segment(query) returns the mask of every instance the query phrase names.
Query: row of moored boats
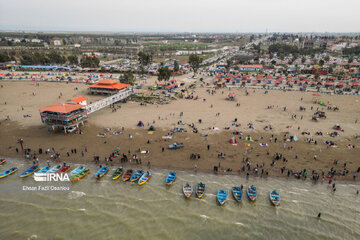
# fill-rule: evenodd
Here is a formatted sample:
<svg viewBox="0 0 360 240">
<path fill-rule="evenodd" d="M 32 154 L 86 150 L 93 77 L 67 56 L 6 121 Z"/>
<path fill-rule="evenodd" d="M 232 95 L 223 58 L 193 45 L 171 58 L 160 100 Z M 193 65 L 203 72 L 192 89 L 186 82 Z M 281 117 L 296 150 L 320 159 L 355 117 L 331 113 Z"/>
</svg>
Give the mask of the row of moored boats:
<svg viewBox="0 0 360 240">
<path fill-rule="evenodd" d="M 140 169 L 137 170 L 129 169 L 125 171 L 120 167 L 113 172 L 111 176 L 112 180 L 122 179 L 124 181 L 136 182 L 140 185 L 142 185 L 148 181 L 152 176 L 151 172 Z M 37 165 L 33 165 L 21 173 L 19 177 L 24 178 L 36 173 L 66 173 L 71 170 L 71 166 L 65 165 L 46 166 L 40 169 Z M 70 176 L 70 181 L 77 181 L 90 174 L 90 169 L 86 168 L 85 166 L 81 165 L 72 170 L 69 174 Z M 205 195 L 206 187 L 205 183 L 199 182 L 195 188 L 195 193 L 196 197 L 201 199 Z M 243 187 L 233 186 L 231 191 L 234 199 L 239 202 L 242 200 L 242 193 Z M 227 190 L 219 189 L 217 195 L 217 201 L 220 205 L 224 205 L 227 200 Z M 269 196 L 272 203 L 277 207 L 280 203 L 280 193 L 276 190 L 271 190 Z M 247 188 L 247 195 L 250 201 L 255 201 L 257 197 L 257 190 L 255 186 L 252 185 Z M 193 186 L 186 182 L 183 186 L 183 193 L 186 198 L 190 198 L 193 193 Z M 110 171 L 109 167 L 103 166 L 96 172 L 95 177 L 96 179 L 100 179 Z M 176 172 L 169 172 L 165 180 L 166 184 L 171 185 L 175 182 L 176 176 Z M 14 167 L 0 173 L 0 179 L 8 176 L 18 171 L 17 167 Z M 0 162 L 0 165 L 6 162 L 3 158 Z"/>
<path fill-rule="evenodd" d="M 140 169 L 136 170 L 130 169 L 124 172 L 123 168 L 117 168 L 113 173 L 111 177 L 114 181 L 121 177 L 122 181 L 136 182 L 140 185 L 142 185 L 150 179 L 152 175 L 149 171 L 145 172 L 144 170 Z M 56 165 L 52 167 L 50 166 L 46 166 L 40 169 L 38 165 L 33 165 L 21 173 L 19 177 L 24 178 L 34 174 L 35 172 L 40 173 L 67 173 L 71 170 L 71 166 L 67 165 Z M 81 165 L 74 169 L 69 173 L 70 177 L 69 176 L 70 181 L 76 181 L 81 179 L 90 174 L 90 169 L 86 168 L 85 166 Z M 106 166 L 102 167 L 96 172 L 95 177 L 96 179 L 100 179 L 110 171 L 109 167 Z M 13 174 L 18 171 L 18 168 L 14 167 L 0 173 L 0 179 L 1 179 Z M 6 162 L 3 158 L 0 162 L 0 165 Z"/>
<path fill-rule="evenodd" d="M 196 185 L 195 190 L 195 194 L 197 198 L 202 199 L 205 194 L 206 188 L 206 184 L 201 182 Z M 220 205 L 224 205 L 227 200 L 228 195 L 227 190 L 219 189 L 217 193 L 217 198 L 216 196 L 217 201 Z M 235 186 L 231 190 L 233 198 L 238 202 L 241 202 L 243 194 L 242 193 L 243 187 Z M 280 203 L 280 196 L 279 191 L 275 190 L 271 190 L 269 196 L 271 201 L 274 206 L 278 206 Z M 246 192 L 249 199 L 253 202 L 257 199 L 257 190 L 255 186 L 252 185 L 248 187 Z M 190 198 L 194 190 L 193 186 L 188 183 L 184 183 L 183 188 L 183 193 L 186 198 Z M 165 180 L 167 185 L 172 185 L 176 178 L 176 172 L 169 172 Z"/>
</svg>

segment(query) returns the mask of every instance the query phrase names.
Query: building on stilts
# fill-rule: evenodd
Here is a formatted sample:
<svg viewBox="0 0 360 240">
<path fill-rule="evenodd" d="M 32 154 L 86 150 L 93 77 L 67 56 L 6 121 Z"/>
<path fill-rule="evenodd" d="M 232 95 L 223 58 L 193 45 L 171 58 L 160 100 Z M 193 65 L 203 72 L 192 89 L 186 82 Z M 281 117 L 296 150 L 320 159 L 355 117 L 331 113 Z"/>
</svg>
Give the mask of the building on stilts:
<svg viewBox="0 0 360 240">
<path fill-rule="evenodd" d="M 79 104 L 74 101 L 70 100 L 70 103 L 58 103 L 48 106 L 39 109 L 42 122 L 46 124 L 51 126 L 54 132 L 56 128 L 61 128 L 65 133 L 74 131 L 74 130 L 79 128 L 79 126 L 84 124 L 85 121 L 87 121 L 87 114 L 86 105 Z"/>
</svg>

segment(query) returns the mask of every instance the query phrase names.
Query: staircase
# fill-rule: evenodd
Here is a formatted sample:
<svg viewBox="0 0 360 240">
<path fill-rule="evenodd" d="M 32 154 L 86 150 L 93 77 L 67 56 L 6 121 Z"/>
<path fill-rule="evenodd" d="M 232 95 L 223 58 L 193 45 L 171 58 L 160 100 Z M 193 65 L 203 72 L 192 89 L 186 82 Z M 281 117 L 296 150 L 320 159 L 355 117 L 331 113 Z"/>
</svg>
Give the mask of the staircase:
<svg viewBox="0 0 360 240">
<path fill-rule="evenodd" d="M 122 90 L 119 92 L 115 94 L 100 100 L 86 106 L 87 114 L 90 114 L 108 106 L 112 104 L 127 98 L 128 97 L 133 94 L 133 89 L 131 88 L 127 88 L 129 89 Z"/>
</svg>

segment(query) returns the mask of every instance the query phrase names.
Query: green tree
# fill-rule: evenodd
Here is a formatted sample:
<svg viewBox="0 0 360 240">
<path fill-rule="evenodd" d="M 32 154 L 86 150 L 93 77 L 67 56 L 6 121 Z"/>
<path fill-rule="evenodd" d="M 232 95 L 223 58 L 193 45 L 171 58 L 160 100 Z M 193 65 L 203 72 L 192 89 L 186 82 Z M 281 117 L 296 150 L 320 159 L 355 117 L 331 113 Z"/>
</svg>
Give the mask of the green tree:
<svg viewBox="0 0 360 240">
<path fill-rule="evenodd" d="M 301 61 L 303 65 L 305 63 L 306 59 L 305 57 L 302 57 Z"/>
<path fill-rule="evenodd" d="M 67 59 L 70 65 L 78 65 L 79 63 L 78 57 L 75 55 L 71 55 L 67 57 Z"/>
<path fill-rule="evenodd" d="M 10 61 L 10 57 L 6 54 L 4 53 L 0 53 L 0 61 L 1 63 Z"/>
<path fill-rule="evenodd" d="M 65 63 L 66 60 L 59 54 L 54 51 L 53 51 L 51 52 L 47 55 L 47 56 L 49 60 L 50 63 L 53 64 L 61 64 Z"/>
<path fill-rule="evenodd" d="M 271 62 L 272 65 L 275 65 L 276 63 L 275 59 L 274 61 L 273 59 Z"/>
<path fill-rule="evenodd" d="M 81 67 L 97 68 L 99 67 L 100 59 L 99 61 L 98 57 L 94 56 L 83 56 L 80 63 Z"/>
<path fill-rule="evenodd" d="M 131 71 L 127 71 L 123 76 L 122 78 L 121 76 L 120 82 L 129 84 L 133 85 L 134 84 L 136 79 L 134 75 Z"/>
<path fill-rule="evenodd" d="M 159 68 L 158 71 L 158 80 L 160 81 L 165 80 L 163 81 L 168 81 L 170 79 L 171 75 L 171 71 L 166 67 L 161 67 L 163 68 Z"/>
<path fill-rule="evenodd" d="M 315 79 L 318 79 L 320 75 L 319 72 L 316 72 L 315 75 Z"/>
<path fill-rule="evenodd" d="M 348 60 L 348 63 L 352 63 L 354 59 L 353 56 L 350 56 Z"/>
<path fill-rule="evenodd" d="M 326 55 L 324 58 L 324 59 L 327 63 L 330 59 L 329 55 Z"/>
<path fill-rule="evenodd" d="M 196 75 L 197 71 L 200 67 L 200 65 L 202 61 L 202 60 L 199 55 L 195 54 L 191 54 L 189 57 L 189 63 L 192 68 L 194 72 L 194 76 Z"/>
<path fill-rule="evenodd" d="M 174 71 L 177 72 L 179 71 L 179 66 L 178 61 L 175 60 L 174 63 Z"/>
<path fill-rule="evenodd" d="M 146 73 L 145 71 L 145 67 L 149 65 L 152 61 L 152 55 L 149 53 L 142 51 L 141 50 L 138 54 L 138 60 L 141 66 L 140 67 L 141 74 L 145 74 Z"/>
<path fill-rule="evenodd" d="M 232 59 L 227 59 L 225 69 L 226 67 L 226 71 L 229 72 L 233 62 L 232 63 Z"/>
<path fill-rule="evenodd" d="M 319 65 L 322 66 L 324 65 L 324 60 L 322 59 L 319 60 Z"/>
</svg>

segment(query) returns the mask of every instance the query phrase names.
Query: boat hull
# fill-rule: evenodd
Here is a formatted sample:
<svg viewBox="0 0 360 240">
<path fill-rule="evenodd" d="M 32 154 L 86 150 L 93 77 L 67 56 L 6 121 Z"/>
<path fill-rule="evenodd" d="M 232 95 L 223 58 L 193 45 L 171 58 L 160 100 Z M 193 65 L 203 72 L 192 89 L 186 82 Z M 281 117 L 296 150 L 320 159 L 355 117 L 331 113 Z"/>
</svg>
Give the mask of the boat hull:
<svg viewBox="0 0 360 240">
<path fill-rule="evenodd" d="M 0 179 L 1 179 L 13 174 L 19 170 L 17 168 L 13 168 L 11 169 L 10 169 L 0 174 Z"/>
<path fill-rule="evenodd" d="M 89 174 L 91 172 L 89 171 L 91 170 L 87 169 L 85 170 L 84 170 L 80 173 L 76 175 L 73 175 L 70 179 L 70 181 L 77 181 L 83 178 Z"/>
<path fill-rule="evenodd" d="M 108 167 L 104 167 L 100 169 L 95 175 L 96 178 L 99 179 L 103 177 L 109 170 L 109 169 Z"/>
<path fill-rule="evenodd" d="M 57 165 L 53 167 L 46 173 L 55 173 L 61 169 L 61 165 Z"/>
<path fill-rule="evenodd" d="M 152 174 L 150 173 L 144 173 L 141 177 L 138 182 L 138 185 L 142 185 L 144 184 L 151 178 Z"/>
<path fill-rule="evenodd" d="M 122 168 L 118 168 L 117 171 L 116 169 L 112 176 L 112 180 L 116 180 L 120 178 L 122 176 L 123 172 Z"/>
<path fill-rule="evenodd" d="M 84 166 L 80 166 L 76 168 L 72 171 L 71 172 L 70 174 L 71 176 L 76 175 L 84 171 L 85 169 L 85 167 Z"/>
<path fill-rule="evenodd" d="M 224 205 L 227 199 L 227 191 L 225 190 L 219 190 L 217 196 L 217 201 L 221 206 Z"/>
<path fill-rule="evenodd" d="M 124 181 L 124 182 L 129 180 L 132 175 L 134 172 L 133 170 L 127 170 L 126 172 L 122 177 L 122 181 Z"/>
<path fill-rule="evenodd" d="M 63 167 L 59 170 L 55 173 L 65 173 L 69 171 L 70 171 L 71 167 L 72 166 L 67 166 Z"/>
<path fill-rule="evenodd" d="M 168 186 L 170 185 L 175 181 L 176 177 L 176 172 L 170 172 L 166 178 L 166 179 L 165 181 Z"/>
<path fill-rule="evenodd" d="M 280 204 L 280 195 L 278 191 L 270 191 L 270 195 L 269 196 L 271 203 L 275 206 L 279 206 Z"/>
<path fill-rule="evenodd" d="M 204 195 L 205 193 L 206 186 L 204 183 L 202 187 L 204 188 L 202 189 L 198 189 L 200 188 L 200 184 L 197 184 L 196 189 L 196 194 L 197 198 L 201 199 Z"/>
<path fill-rule="evenodd" d="M 257 191 L 255 187 L 254 188 L 248 187 L 247 191 L 247 195 L 250 201 L 254 202 L 255 200 L 256 202 L 257 196 Z"/>
<path fill-rule="evenodd" d="M 44 167 L 37 172 L 39 173 L 47 173 L 50 169 L 49 165 L 48 167 L 47 165 L 46 167 Z"/>
<path fill-rule="evenodd" d="M 190 198 L 193 192 L 193 189 L 191 185 L 187 184 L 183 186 L 183 193 L 185 197 L 186 198 Z"/>
<path fill-rule="evenodd" d="M 20 175 L 21 178 L 24 178 L 29 176 L 33 174 L 39 170 L 40 169 L 36 166 L 35 168 L 34 166 L 26 170 L 22 173 Z"/>
<path fill-rule="evenodd" d="M 232 194 L 234 199 L 238 202 L 240 202 L 242 199 L 242 191 L 240 187 L 233 187 L 232 190 Z"/>
</svg>

